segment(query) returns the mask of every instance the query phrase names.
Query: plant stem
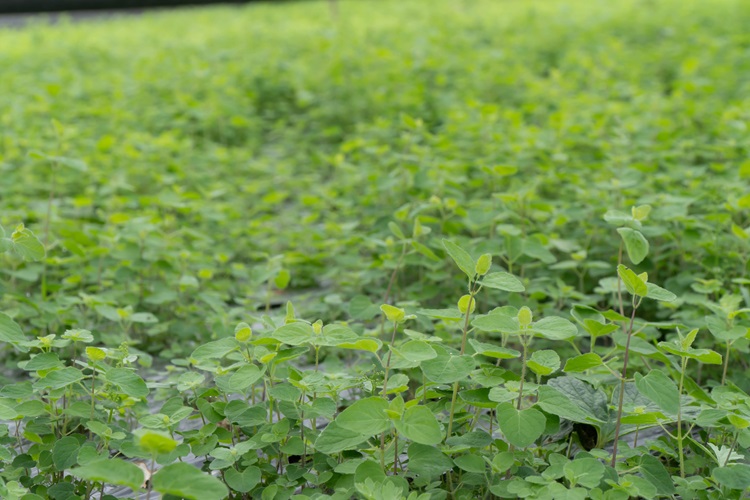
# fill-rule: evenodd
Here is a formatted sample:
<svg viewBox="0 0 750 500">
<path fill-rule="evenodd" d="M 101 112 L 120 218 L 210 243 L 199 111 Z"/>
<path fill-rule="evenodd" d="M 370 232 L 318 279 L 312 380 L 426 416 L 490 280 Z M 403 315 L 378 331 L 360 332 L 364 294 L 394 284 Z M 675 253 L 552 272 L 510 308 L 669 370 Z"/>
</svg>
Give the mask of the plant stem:
<svg viewBox="0 0 750 500">
<path fill-rule="evenodd" d="M 685 478 L 684 457 L 682 426 L 682 405 L 681 402 L 678 406 L 677 423 L 677 439 L 680 468 L 680 474 L 681 478 Z M 688 359 L 687 357 L 682 357 L 681 370 L 678 394 L 678 398 L 681 398 L 683 389 L 685 373 Z"/>
<path fill-rule="evenodd" d="M 519 394 L 517 402 L 517 410 L 521 410 L 522 401 L 523 395 L 523 389 L 526 372 L 527 367 L 526 366 L 527 358 L 528 342 L 522 335 L 522 344 L 523 348 L 522 355 L 522 371 L 520 379 L 519 388 Z"/>
<path fill-rule="evenodd" d="M 726 346 L 726 350 L 724 358 L 724 362 L 722 375 L 721 384 L 723 386 L 725 385 L 727 372 L 730 353 L 731 344 L 728 340 Z"/>
<path fill-rule="evenodd" d="M 389 349 L 388 356 L 386 360 L 384 379 L 383 385 L 382 396 L 388 402 L 387 393 L 387 387 L 392 351 L 393 350 Z M 380 446 L 381 450 L 380 459 L 381 463 L 381 467 L 385 472 L 385 431 L 381 433 Z M 390 346 L 388 347 L 392 347 L 395 341 L 395 337 L 397 332 L 398 323 L 394 322 L 394 326 L 391 339 Z"/>
<path fill-rule="evenodd" d="M 470 296 L 465 315 L 465 319 L 463 328 L 462 341 L 460 353 L 462 356 L 464 353 L 468 330 L 469 320 L 473 303 L 474 303 L 474 290 L 471 290 Z M 452 432 L 455 408 L 459 384 L 458 380 L 454 383 L 449 416 L 449 423 L 446 438 L 450 437 Z"/>
<path fill-rule="evenodd" d="M 618 278 L 618 298 L 620 315 L 624 317 L 624 309 L 621 289 L 622 285 L 622 280 Z M 618 255 L 618 267 L 622 264 L 623 248 L 623 242 L 621 239 L 620 243 Z"/>
<path fill-rule="evenodd" d="M 619 396 L 618 407 L 612 456 L 611 465 L 614 469 L 616 463 L 618 443 L 620 432 L 622 412 L 624 400 L 624 391 L 627 374 L 627 368 L 629 357 L 629 349 L 635 316 L 638 305 L 635 296 L 633 299 L 633 307 L 628 330 L 624 357 Z"/>
</svg>

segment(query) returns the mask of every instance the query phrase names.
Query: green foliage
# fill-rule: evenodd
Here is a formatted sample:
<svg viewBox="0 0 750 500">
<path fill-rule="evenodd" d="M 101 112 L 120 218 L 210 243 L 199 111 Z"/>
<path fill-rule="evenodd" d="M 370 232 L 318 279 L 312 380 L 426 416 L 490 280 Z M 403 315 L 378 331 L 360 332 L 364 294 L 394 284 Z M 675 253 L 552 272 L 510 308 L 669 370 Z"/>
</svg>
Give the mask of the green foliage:
<svg viewBox="0 0 750 500">
<path fill-rule="evenodd" d="M 109 20 L 105 23 L 37 25 L 0 33 L 3 74 L 0 96 L 0 204 L 0 499 L 107 497 L 111 485 L 181 498 L 358 498 L 415 500 L 453 498 L 742 498 L 750 485 L 750 385 L 746 360 L 750 349 L 750 165 L 747 147 L 750 7 L 739 0 L 578 2 L 435 1 L 340 2 L 338 18 L 331 18 L 326 1 L 213 8 Z"/>
</svg>

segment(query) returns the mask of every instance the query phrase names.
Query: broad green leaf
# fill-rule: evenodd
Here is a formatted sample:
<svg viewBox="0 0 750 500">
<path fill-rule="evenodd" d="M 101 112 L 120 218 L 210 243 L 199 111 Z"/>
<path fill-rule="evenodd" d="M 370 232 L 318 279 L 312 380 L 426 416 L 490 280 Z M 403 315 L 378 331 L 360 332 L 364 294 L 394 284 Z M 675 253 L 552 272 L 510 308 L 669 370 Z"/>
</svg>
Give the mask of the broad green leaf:
<svg viewBox="0 0 750 500">
<path fill-rule="evenodd" d="M 538 387 L 538 398 L 537 405 L 546 412 L 574 422 L 585 423 L 591 423 L 600 421 L 596 415 L 585 406 L 581 406 L 567 395 L 563 393 L 551 386 L 547 385 Z"/>
<path fill-rule="evenodd" d="M 139 490 L 145 481 L 145 477 L 144 472 L 141 468 L 134 464 L 118 458 L 99 460 L 70 470 L 70 474 L 80 479 L 88 481 L 95 481 L 108 484 L 125 486 L 130 488 L 135 491 Z"/>
<path fill-rule="evenodd" d="M 649 243 L 640 231 L 625 227 L 622 227 L 617 229 L 625 245 L 628 256 L 633 264 L 638 264 L 643 261 L 648 254 L 649 250 Z"/>
<path fill-rule="evenodd" d="M 496 346 L 492 344 L 480 342 L 474 339 L 469 339 L 469 343 L 473 348 L 477 354 L 498 359 L 511 359 L 520 357 L 521 353 L 513 349 Z"/>
<path fill-rule="evenodd" d="M 659 370 L 651 370 L 645 377 L 638 373 L 635 374 L 635 383 L 638 391 L 652 401 L 664 411 L 671 414 L 677 414 L 680 403 L 678 389 L 674 381 Z"/>
<path fill-rule="evenodd" d="M 200 346 L 193 351 L 191 355 L 197 362 L 204 362 L 209 360 L 222 358 L 230 352 L 239 349 L 239 344 L 234 337 L 227 337 L 217 340 L 208 342 Z"/>
<path fill-rule="evenodd" d="M 722 355 L 712 350 L 706 349 L 682 348 L 678 341 L 673 342 L 659 342 L 658 346 L 665 351 L 678 356 L 694 359 L 706 364 L 722 364 Z"/>
<path fill-rule="evenodd" d="M 719 484 L 727 488 L 735 490 L 745 490 L 750 487 L 750 466 L 743 464 L 737 464 L 714 468 L 711 474 Z"/>
<path fill-rule="evenodd" d="M 450 309 L 420 309 L 416 311 L 416 314 L 426 316 L 430 318 L 445 320 L 459 320 L 464 319 L 464 315 L 456 308 Z"/>
<path fill-rule="evenodd" d="M 458 245 L 448 240 L 443 239 L 442 242 L 444 247 L 449 255 L 461 270 L 466 274 L 469 279 L 473 279 L 475 275 L 476 262 L 474 260 L 465 250 Z"/>
<path fill-rule="evenodd" d="M 571 486 L 580 485 L 589 488 L 593 488 L 599 485 L 605 473 L 605 467 L 600 461 L 594 458 L 580 458 L 575 460 L 567 462 L 564 466 L 564 473 L 566 478 L 570 482 Z"/>
<path fill-rule="evenodd" d="M 76 342 L 90 343 L 94 341 L 94 337 L 89 330 L 81 329 L 71 329 L 66 331 L 62 336 L 63 339 L 67 339 Z"/>
<path fill-rule="evenodd" d="M 647 292 L 646 297 L 654 300 L 668 302 L 672 302 L 676 300 L 677 296 L 673 293 L 657 285 L 651 283 L 647 283 Z"/>
<path fill-rule="evenodd" d="M 244 493 L 249 492 L 259 484 L 262 476 L 259 467 L 251 466 L 240 472 L 233 467 L 230 467 L 225 470 L 223 474 L 224 479 L 232 490 Z"/>
<path fill-rule="evenodd" d="M 453 461 L 436 447 L 424 445 L 417 443 L 411 443 L 408 449 L 408 466 L 409 470 L 419 475 L 429 478 L 435 478 L 441 475 L 445 472 L 453 468 Z"/>
<path fill-rule="evenodd" d="M 471 323 L 476 328 L 483 331 L 494 332 L 498 332 L 512 334 L 517 334 L 520 330 L 520 326 L 517 317 L 502 313 L 491 313 L 486 315 L 475 318 Z"/>
<path fill-rule="evenodd" d="M 521 281 L 511 274 L 506 272 L 495 272 L 484 276 L 480 282 L 481 285 L 488 288 L 496 289 L 511 292 L 521 292 L 525 291 L 525 288 Z"/>
<path fill-rule="evenodd" d="M 577 327 L 569 321 L 563 318 L 553 316 L 549 317 L 546 317 L 534 323 L 531 328 L 535 332 L 550 340 L 568 340 L 576 337 L 580 335 Z"/>
<path fill-rule="evenodd" d="M 381 433 L 390 428 L 390 420 L 384 411 L 388 409 L 388 404 L 382 397 L 369 397 L 355 402 L 338 415 L 335 421 L 337 425 L 343 429 L 355 432 L 366 437 Z"/>
<path fill-rule="evenodd" d="M 34 371 L 49 370 L 55 368 L 63 368 L 64 366 L 56 353 L 50 352 L 38 354 L 29 360 L 23 367 L 24 370 L 29 371 Z"/>
<path fill-rule="evenodd" d="M 645 454 L 640 457 L 640 471 L 644 478 L 650 482 L 656 489 L 659 495 L 673 495 L 676 490 L 669 473 L 660 460 L 653 455 Z"/>
<path fill-rule="evenodd" d="M 247 427 L 260 425 L 266 422 L 268 418 L 268 410 L 264 407 L 260 405 L 251 406 L 243 400 L 231 400 L 225 407 L 223 412 L 229 421 L 243 427 Z"/>
<path fill-rule="evenodd" d="M 50 372 L 33 384 L 34 390 L 37 391 L 41 389 L 59 389 L 75 383 L 83 379 L 84 377 L 83 373 L 78 369 L 71 367 L 67 367 L 62 369 Z"/>
<path fill-rule="evenodd" d="M 605 422 L 609 421 L 610 417 L 608 401 L 606 394 L 600 389 L 595 389 L 589 384 L 576 378 L 567 376 L 553 378 L 549 380 L 548 385 L 564 395 L 572 402 L 590 415 L 599 420 Z"/>
<path fill-rule="evenodd" d="M 561 363 L 559 355 L 553 350 L 542 350 L 533 352 L 531 358 L 527 360 L 527 367 L 533 371 L 536 375 L 547 376 L 559 370 Z"/>
<path fill-rule="evenodd" d="M 525 448 L 530 445 L 543 434 L 546 424 L 546 417 L 540 412 L 532 408 L 518 411 L 511 403 L 501 403 L 497 406 L 496 413 L 497 420 L 501 431 L 509 443 L 519 448 Z"/>
<path fill-rule="evenodd" d="M 437 357 L 435 350 L 431 347 L 429 343 L 421 340 L 411 340 L 396 348 L 391 348 L 394 355 L 391 360 L 391 368 L 408 368 L 418 366 L 423 361 Z"/>
<path fill-rule="evenodd" d="M 377 352 L 382 346 L 382 342 L 377 339 L 363 338 L 364 339 L 359 339 L 353 342 L 344 342 L 336 345 L 338 347 L 344 349 L 360 350 L 364 351 L 373 352 Z"/>
<path fill-rule="evenodd" d="M 619 276 L 622 280 L 628 292 L 633 295 L 644 297 L 648 294 L 648 288 L 645 281 L 624 265 L 619 265 L 617 270 Z"/>
<path fill-rule="evenodd" d="M 266 369 L 260 369 L 257 365 L 249 364 L 241 367 L 233 374 L 229 377 L 228 386 L 231 390 L 231 392 L 240 393 L 261 379 Z"/>
<path fill-rule="evenodd" d="M 400 420 L 395 420 L 394 423 L 397 430 L 401 435 L 412 441 L 425 445 L 435 445 L 439 443 L 443 440 L 444 433 L 436 418 L 430 409 L 425 406 L 420 405 L 416 405 L 406 409 Z"/>
<path fill-rule="evenodd" d="M 603 363 L 601 358 L 598 354 L 591 352 L 583 354 L 568 359 L 563 370 L 568 373 L 573 372 L 582 372 L 595 367 L 601 366 Z"/>
<path fill-rule="evenodd" d="M 21 223 L 12 234 L 10 239 L 12 240 L 14 250 L 25 260 L 30 261 L 38 261 L 43 259 L 46 254 L 44 246 L 32 232 Z"/>
<path fill-rule="evenodd" d="M 462 470 L 467 472 L 484 474 L 486 467 L 486 463 L 482 457 L 478 455 L 469 454 L 459 456 L 454 459 L 454 463 Z"/>
<path fill-rule="evenodd" d="M 223 482 L 217 478 L 187 463 L 177 462 L 164 467 L 154 474 L 152 478 L 153 489 L 160 493 L 178 496 L 192 500 L 221 500 L 227 497 L 229 491 Z"/>
<path fill-rule="evenodd" d="M 176 448 L 179 443 L 170 436 L 171 435 L 159 431 L 148 429 L 140 429 L 133 432 L 136 438 L 136 442 L 139 448 L 153 455 L 165 454 L 170 452 Z"/>
<path fill-rule="evenodd" d="M 79 441 L 75 437 L 67 436 L 56 441 L 52 449 L 52 458 L 56 471 L 63 471 L 71 467 L 76 464 L 80 445 Z"/>
<path fill-rule="evenodd" d="M 350 300 L 349 307 L 349 314 L 352 318 L 365 321 L 372 319 L 380 313 L 379 307 L 373 303 L 367 296 L 361 295 L 357 295 Z"/>
<path fill-rule="evenodd" d="M 7 315 L 0 312 L 0 342 L 5 342 L 16 345 L 27 340 L 20 327 L 20 326 Z M 25 352 L 28 349 L 24 349 Z"/>
<path fill-rule="evenodd" d="M 137 398 L 145 397 L 149 394 L 149 390 L 144 380 L 131 370 L 123 368 L 110 368 L 105 375 L 106 380 L 115 385 L 125 394 L 132 397 Z"/>
<path fill-rule="evenodd" d="M 421 367 L 427 379 L 433 382 L 440 383 L 451 383 L 465 379 L 475 367 L 475 361 L 473 357 L 468 355 L 458 355 L 449 353 L 440 347 L 436 347 L 437 357 L 422 362 Z"/>
<path fill-rule="evenodd" d="M 315 449 L 321 453 L 330 454 L 337 453 L 349 449 L 354 449 L 372 434 L 364 435 L 354 431 L 348 430 L 341 427 L 334 421 L 328 424 L 318 436 L 314 444 Z"/>
<path fill-rule="evenodd" d="M 429 259 L 436 262 L 440 262 L 441 260 L 431 249 L 423 244 L 416 241 L 412 241 L 411 244 L 414 249 L 419 253 L 423 255 Z"/>
<path fill-rule="evenodd" d="M 302 345 L 307 343 L 309 344 L 313 342 L 313 329 L 311 325 L 301 322 L 294 322 L 282 326 L 275 330 L 270 336 L 282 343 L 289 345 L 296 346 Z"/>
</svg>

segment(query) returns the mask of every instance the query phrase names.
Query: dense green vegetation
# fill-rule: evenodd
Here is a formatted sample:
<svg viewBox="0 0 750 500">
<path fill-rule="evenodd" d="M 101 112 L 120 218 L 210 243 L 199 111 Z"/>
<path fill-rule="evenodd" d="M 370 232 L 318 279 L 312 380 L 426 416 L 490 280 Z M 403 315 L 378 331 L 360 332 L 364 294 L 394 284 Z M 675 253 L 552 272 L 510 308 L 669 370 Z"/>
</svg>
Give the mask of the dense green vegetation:
<svg viewBox="0 0 750 500">
<path fill-rule="evenodd" d="M 750 486 L 750 341 L 750 3 L 737 0 L 692 1 L 658 0 L 496 2 L 491 1 L 342 1 L 336 18 L 325 1 L 189 10 L 87 24 L 37 26 L 0 32 L 0 362 L 0 497 L 11 500 L 105 498 L 113 486 L 202 500 L 228 498 L 532 498 L 536 499 L 741 498 Z"/>
</svg>

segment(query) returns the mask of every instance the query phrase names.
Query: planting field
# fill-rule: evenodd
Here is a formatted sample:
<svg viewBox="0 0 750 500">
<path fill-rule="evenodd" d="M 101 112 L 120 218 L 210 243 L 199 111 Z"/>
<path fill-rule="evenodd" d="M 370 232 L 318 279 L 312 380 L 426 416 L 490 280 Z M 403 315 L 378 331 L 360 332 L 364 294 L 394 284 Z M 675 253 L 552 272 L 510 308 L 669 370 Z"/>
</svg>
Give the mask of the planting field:
<svg viewBox="0 0 750 500">
<path fill-rule="evenodd" d="M 93 22 L 0 29 L 0 498 L 11 500 L 115 498 L 424 500 L 494 498 L 626 500 L 630 498 L 745 499 L 750 479 L 750 2 L 740 0 L 493 1 L 485 0 L 362 1 L 273 3 L 183 10 Z"/>
</svg>

